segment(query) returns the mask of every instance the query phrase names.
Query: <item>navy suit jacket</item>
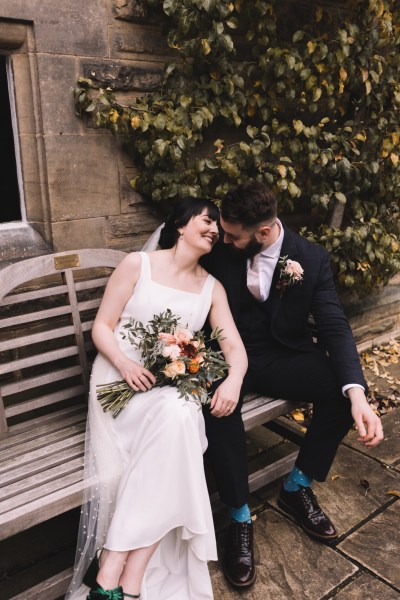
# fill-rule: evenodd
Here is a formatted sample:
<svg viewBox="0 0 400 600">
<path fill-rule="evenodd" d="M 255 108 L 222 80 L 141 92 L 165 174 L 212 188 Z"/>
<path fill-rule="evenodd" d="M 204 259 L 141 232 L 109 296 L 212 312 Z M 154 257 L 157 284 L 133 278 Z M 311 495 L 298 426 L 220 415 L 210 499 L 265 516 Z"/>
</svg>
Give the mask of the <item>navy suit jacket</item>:
<svg viewBox="0 0 400 600">
<path fill-rule="evenodd" d="M 318 342 L 328 352 L 338 383 L 342 387 L 347 384 L 357 383 L 367 388 L 350 326 L 338 298 L 333 279 L 328 252 L 322 247 L 293 232 L 284 225 L 284 236 L 281 255 L 300 263 L 304 271 L 303 280 L 284 289 L 283 293 L 276 287 L 280 274 L 280 266 L 277 264 L 273 277 L 270 293 L 271 303 L 271 332 L 274 338 L 286 347 L 303 352 L 315 350 L 309 319 L 310 313 L 314 318 L 318 334 Z M 204 267 L 222 283 L 226 291 L 233 316 L 237 323 L 242 296 L 246 288 L 247 259 L 231 254 L 228 245 L 221 240 L 217 244 L 210 255 L 204 258 Z"/>
</svg>

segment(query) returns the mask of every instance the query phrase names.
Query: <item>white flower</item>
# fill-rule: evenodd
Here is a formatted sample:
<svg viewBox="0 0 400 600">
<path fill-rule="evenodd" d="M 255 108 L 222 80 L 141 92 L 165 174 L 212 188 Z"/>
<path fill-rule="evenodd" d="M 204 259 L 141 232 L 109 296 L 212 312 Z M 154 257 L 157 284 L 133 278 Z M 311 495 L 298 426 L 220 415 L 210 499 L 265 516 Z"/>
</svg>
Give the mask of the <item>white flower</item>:
<svg viewBox="0 0 400 600">
<path fill-rule="evenodd" d="M 165 345 L 162 351 L 162 356 L 169 358 L 172 360 L 176 360 L 180 355 L 181 351 L 180 347 L 176 344 Z"/>
</svg>

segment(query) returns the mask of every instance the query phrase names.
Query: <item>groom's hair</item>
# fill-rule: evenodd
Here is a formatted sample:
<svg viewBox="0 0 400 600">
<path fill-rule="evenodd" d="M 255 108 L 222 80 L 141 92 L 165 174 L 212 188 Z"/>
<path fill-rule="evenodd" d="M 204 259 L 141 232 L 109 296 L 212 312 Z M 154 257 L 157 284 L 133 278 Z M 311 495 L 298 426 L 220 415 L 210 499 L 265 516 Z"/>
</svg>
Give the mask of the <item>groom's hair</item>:
<svg viewBox="0 0 400 600">
<path fill-rule="evenodd" d="M 188 196 L 177 201 L 173 208 L 171 213 L 167 219 L 160 233 L 159 246 L 163 249 L 172 248 L 176 243 L 180 235 L 178 229 L 185 226 L 192 218 L 202 214 L 205 209 L 209 217 L 214 221 L 219 222 L 219 211 L 217 207 L 211 200 L 203 198 L 196 198 Z"/>
<path fill-rule="evenodd" d="M 233 187 L 222 199 L 221 204 L 221 216 L 225 221 L 233 223 L 239 223 L 246 227 L 250 227 L 265 222 L 275 220 L 277 216 L 277 200 L 271 189 L 263 183 L 254 180 L 251 180 Z"/>
</svg>

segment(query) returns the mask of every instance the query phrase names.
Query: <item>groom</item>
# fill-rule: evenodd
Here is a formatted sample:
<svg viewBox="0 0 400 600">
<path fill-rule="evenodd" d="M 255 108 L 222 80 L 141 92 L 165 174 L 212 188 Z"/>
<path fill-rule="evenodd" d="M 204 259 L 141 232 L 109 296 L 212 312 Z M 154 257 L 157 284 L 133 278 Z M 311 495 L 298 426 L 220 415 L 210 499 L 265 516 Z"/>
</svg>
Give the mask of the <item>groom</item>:
<svg viewBox="0 0 400 600">
<path fill-rule="evenodd" d="M 359 434 L 358 440 L 368 446 L 377 445 L 383 438 L 381 422 L 366 400 L 366 386 L 352 333 L 336 294 L 328 254 L 325 249 L 292 232 L 277 217 L 277 201 L 270 189 L 257 181 L 249 181 L 231 189 L 222 200 L 221 223 L 224 235 L 207 260 L 206 268 L 222 282 L 226 290 L 234 318 L 248 353 L 249 367 L 243 386 L 243 394 L 249 391 L 290 400 L 313 403 L 313 416 L 293 469 L 282 485 L 278 499 L 278 507 L 294 517 L 308 535 L 324 543 L 332 543 L 338 536 L 335 527 L 321 508 L 311 488 L 312 480 L 325 481 L 340 442 L 355 421 Z M 250 513 L 247 503 L 248 497 L 246 443 L 239 402 L 232 415 L 218 418 L 205 409 L 205 416 L 210 457 L 221 499 L 230 508 L 231 520 L 224 562 L 224 573 L 233 587 L 244 588 L 251 586 L 255 580 Z M 308 320 L 310 314 L 314 317 L 318 333 L 318 345 L 314 344 Z"/>
</svg>

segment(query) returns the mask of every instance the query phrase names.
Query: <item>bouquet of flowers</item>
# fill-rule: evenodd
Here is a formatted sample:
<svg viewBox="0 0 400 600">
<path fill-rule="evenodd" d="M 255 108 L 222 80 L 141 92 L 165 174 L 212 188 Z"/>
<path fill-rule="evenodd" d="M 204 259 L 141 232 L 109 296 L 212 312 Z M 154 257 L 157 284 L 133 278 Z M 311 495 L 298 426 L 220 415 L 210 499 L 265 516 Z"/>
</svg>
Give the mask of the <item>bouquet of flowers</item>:
<svg viewBox="0 0 400 600">
<path fill-rule="evenodd" d="M 221 351 L 217 351 L 206 348 L 205 342 L 213 340 L 218 341 L 223 339 L 221 335 L 222 331 L 218 328 L 212 331 L 209 340 L 206 340 L 203 331 L 192 332 L 178 323 L 180 318 L 175 316 L 169 309 L 164 313 L 154 316 L 145 327 L 141 322 L 132 319 L 124 327 L 128 331 L 121 334 L 124 339 L 128 339 L 133 346 L 141 351 L 144 362 L 144 367 L 151 371 L 155 378 L 157 386 L 176 386 L 181 397 L 196 401 L 199 405 L 210 403 L 208 390 L 213 382 L 223 377 L 227 372 L 229 366 L 225 361 Z M 123 379 L 112 383 L 97 385 L 97 398 L 105 412 L 112 410 L 112 415 L 115 419 L 136 393 Z"/>
</svg>

